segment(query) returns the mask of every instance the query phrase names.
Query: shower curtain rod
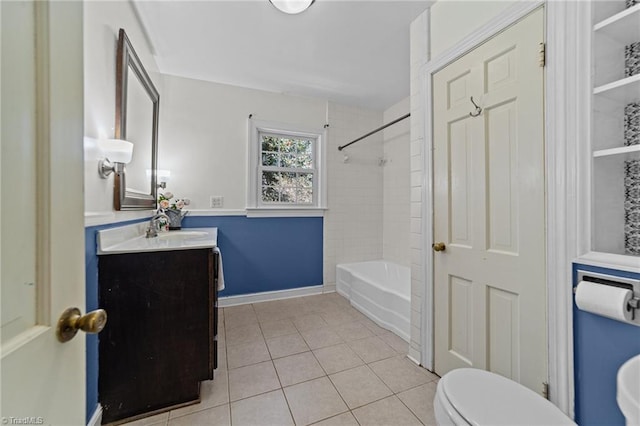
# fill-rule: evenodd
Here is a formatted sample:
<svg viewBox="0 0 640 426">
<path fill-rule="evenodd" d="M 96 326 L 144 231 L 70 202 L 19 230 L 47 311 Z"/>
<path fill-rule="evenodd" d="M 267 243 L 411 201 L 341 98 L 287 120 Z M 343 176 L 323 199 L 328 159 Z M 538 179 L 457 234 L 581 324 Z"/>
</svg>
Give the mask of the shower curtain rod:
<svg viewBox="0 0 640 426">
<path fill-rule="evenodd" d="M 408 113 L 407 114 L 399 118 L 380 127 L 354 140 L 344 145 L 338 147 L 338 150 L 341 151 L 345 148 L 359 141 L 380 131 L 394 124 L 407 118 L 412 114 Z"/>
</svg>

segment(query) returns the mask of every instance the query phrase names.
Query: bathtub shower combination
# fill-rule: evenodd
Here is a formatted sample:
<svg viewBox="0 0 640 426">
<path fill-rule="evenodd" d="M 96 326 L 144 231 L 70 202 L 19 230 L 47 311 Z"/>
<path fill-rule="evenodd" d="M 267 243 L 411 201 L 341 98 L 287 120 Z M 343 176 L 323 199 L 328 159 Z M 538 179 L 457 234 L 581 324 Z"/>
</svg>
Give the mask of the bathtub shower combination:
<svg viewBox="0 0 640 426">
<path fill-rule="evenodd" d="M 408 342 L 410 338 L 410 315 L 411 309 L 410 296 L 411 288 L 409 268 L 385 261 L 370 261 L 356 263 L 340 264 L 336 265 L 336 288 L 338 293 L 350 300 L 351 305 L 366 315 L 382 327 L 392 331 Z"/>
</svg>

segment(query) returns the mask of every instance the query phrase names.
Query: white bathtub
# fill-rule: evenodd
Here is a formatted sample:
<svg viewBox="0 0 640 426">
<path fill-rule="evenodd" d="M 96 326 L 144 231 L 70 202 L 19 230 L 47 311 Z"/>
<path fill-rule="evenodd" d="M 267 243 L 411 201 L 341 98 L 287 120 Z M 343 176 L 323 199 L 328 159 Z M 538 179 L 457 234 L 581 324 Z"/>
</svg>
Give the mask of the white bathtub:
<svg viewBox="0 0 640 426">
<path fill-rule="evenodd" d="M 408 342 L 410 338 L 410 314 L 411 310 L 410 297 L 410 268 L 381 260 L 355 263 L 341 264 L 336 265 L 336 288 L 338 293 L 350 300 L 351 305 L 366 315 L 382 327 L 392 331 Z"/>
</svg>

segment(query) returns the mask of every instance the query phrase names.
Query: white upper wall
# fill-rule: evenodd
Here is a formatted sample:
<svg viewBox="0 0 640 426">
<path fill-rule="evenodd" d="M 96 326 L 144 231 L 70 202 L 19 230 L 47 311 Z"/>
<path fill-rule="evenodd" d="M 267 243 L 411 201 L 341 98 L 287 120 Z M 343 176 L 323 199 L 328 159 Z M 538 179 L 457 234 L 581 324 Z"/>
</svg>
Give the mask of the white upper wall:
<svg viewBox="0 0 640 426">
<path fill-rule="evenodd" d="M 110 138 L 114 136 L 115 111 L 115 59 L 118 30 L 124 28 L 142 62 L 160 93 L 160 111 L 158 168 L 171 170 L 172 175 L 167 188 L 179 197 L 191 198 L 192 202 L 190 209 L 209 209 L 209 198 L 214 195 L 224 197 L 223 209 L 244 210 L 246 201 L 247 151 L 247 122 L 249 113 L 257 119 L 320 128 L 327 122 L 327 103 L 325 99 L 293 96 L 160 74 L 149 45 L 131 3 L 127 1 L 90 1 L 84 6 L 85 96 L 85 211 L 88 225 L 113 222 L 149 215 L 149 211 L 131 212 L 116 212 L 113 208 L 113 176 L 102 180 L 97 174 L 97 163 L 103 156 L 94 145 L 98 138 Z M 347 107 L 349 114 L 367 117 L 362 124 L 351 119 L 336 125 L 348 132 L 363 133 L 382 123 L 382 113 Z M 382 168 L 375 166 L 376 170 L 382 175 Z M 342 111 L 337 103 L 334 111 Z M 339 120 L 344 115 L 333 114 Z M 381 152 L 375 154 L 375 158 L 383 156 Z"/>
<path fill-rule="evenodd" d="M 210 196 L 224 196 L 223 209 L 244 210 L 246 206 L 247 176 L 247 159 L 248 117 L 251 113 L 255 119 L 321 129 L 326 124 L 327 104 L 324 100 L 292 96 L 172 76 L 164 75 L 163 92 L 161 99 L 161 108 L 158 168 L 171 170 L 171 177 L 166 188 L 180 198 L 189 198 L 192 203 L 188 209 L 209 209 Z"/>
<path fill-rule="evenodd" d="M 497 1 L 475 0 L 462 1 L 458 0 L 438 0 L 430 9 L 430 43 L 431 59 L 435 57 L 454 45 L 475 30 L 479 28 L 501 12 L 517 2 L 512 0 L 501 0 Z"/>
<path fill-rule="evenodd" d="M 112 174 L 108 179 L 101 179 L 98 174 L 98 161 L 103 157 L 94 144 L 98 138 L 114 138 L 115 112 L 116 52 L 119 28 L 124 28 L 136 52 L 160 94 L 160 104 L 162 109 L 162 94 L 161 81 L 157 66 L 140 24 L 129 1 L 89 1 L 84 3 L 84 57 L 85 165 L 85 214 L 89 217 L 98 216 L 112 222 L 126 219 L 148 213 L 114 212 L 113 195 L 114 178 Z"/>
</svg>

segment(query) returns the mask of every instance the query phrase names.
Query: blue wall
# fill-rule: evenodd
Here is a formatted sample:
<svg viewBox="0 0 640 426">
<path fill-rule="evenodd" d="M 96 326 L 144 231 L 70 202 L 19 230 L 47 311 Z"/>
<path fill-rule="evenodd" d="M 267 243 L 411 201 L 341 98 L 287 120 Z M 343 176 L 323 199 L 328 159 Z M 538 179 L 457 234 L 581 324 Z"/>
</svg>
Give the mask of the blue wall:
<svg viewBox="0 0 640 426">
<path fill-rule="evenodd" d="M 323 284 L 323 219 L 319 217 L 301 218 L 248 218 L 244 216 L 187 216 L 183 221 L 183 227 L 218 227 L 218 245 L 222 253 L 226 288 L 218 296 L 238 295 L 269 291 L 289 289 Z M 98 278 L 97 231 L 133 223 L 141 220 L 132 221 L 85 228 L 86 298 L 86 311 L 98 309 Z M 86 350 L 87 372 L 87 387 L 86 414 L 88 422 L 98 405 L 98 335 L 87 335 Z"/>
<path fill-rule="evenodd" d="M 183 227 L 218 227 L 218 245 L 222 253 L 226 289 L 220 293 L 221 297 L 310 286 L 323 284 L 323 219 L 319 217 L 291 218 L 248 218 L 244 216 L 186 216 L 183 222 Z"/>
<path fill-rule="evenodd" d="M 625 425 L 625 420 L 616 403 L 616 377 L 619 367 L 630 358 L 640 353 L 640 327 L 578 310 L 574 302 L 573 312 L 574 316 L 575 418 L 579 425 Z M 576 286 L 577 269 L 629 278 L 640 278 L 640 274 L 635 274 L 603 268 L 574 264 L 573 271 L 573 281 Z"/>
</svg>

